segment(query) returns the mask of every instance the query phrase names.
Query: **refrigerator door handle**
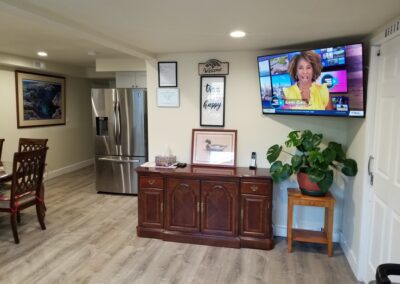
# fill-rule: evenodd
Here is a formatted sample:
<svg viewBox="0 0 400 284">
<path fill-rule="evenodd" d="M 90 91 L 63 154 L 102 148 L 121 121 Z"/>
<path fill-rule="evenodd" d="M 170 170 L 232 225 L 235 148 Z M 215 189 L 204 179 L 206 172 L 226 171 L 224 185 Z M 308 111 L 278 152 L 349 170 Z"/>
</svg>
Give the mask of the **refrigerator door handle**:
<svg viewBox="0 0 400 284">
<path fill-rule="evenodd" d="M 104 157 L 102 158 L 97 159 L 101 161 L 106 161 L 122 163 L 138 163 L 141 161 L 137 159 L 118 160 L 120 159 L 106 158 Z"/>
<path fill-rule="evenodd" d="M 117 101 L 117 106 L 116 104 L 118 123 L 118 143 L 116 144 L 121 145 L 121 116 L 120 107 L 120 103 L 121 102 Z"/>
<path fill-rule="evenodd" d="M 117 139 L 118 135 L 117 130 L 118 129 L 117 126 L 117 104 L 115 101 L 113 104 L 113 113 L 114 130 L 113 128 L 114 138 L 115 144 L 119 144 Z"/>
</svg>

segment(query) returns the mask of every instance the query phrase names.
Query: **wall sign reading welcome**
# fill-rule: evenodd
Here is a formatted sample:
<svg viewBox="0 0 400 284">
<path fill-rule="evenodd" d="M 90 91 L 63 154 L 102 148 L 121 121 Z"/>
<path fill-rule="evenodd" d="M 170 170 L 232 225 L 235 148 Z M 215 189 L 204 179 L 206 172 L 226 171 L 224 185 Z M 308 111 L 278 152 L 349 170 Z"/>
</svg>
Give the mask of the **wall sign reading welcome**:
<svg viewBox="0 0 400 284">
<path fill-rule="evenodd" d="M 229 73 L 229 63 L 227 62 L 222 62 L 216 59 L 211 59 L 207 61 L 208 62 L 198 64 L 198 69 L 199 75 L 228 75 Z"/>
</svg>

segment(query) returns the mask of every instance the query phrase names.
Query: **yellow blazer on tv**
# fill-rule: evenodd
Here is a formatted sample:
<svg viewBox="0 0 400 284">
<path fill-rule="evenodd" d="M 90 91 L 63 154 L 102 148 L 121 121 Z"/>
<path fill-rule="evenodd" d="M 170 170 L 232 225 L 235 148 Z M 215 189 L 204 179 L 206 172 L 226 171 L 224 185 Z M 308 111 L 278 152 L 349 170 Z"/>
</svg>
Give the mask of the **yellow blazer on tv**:
<svg viewBox="0 0 400 284">
<path fill-rule="evenodd" d="M 308 105 L 295 107 L 299 109 L 320 110 L 325 110 L 330 98 L 329 95 L 329 91 L 325 83 L 321 85 L 312 82 L 310 89 L 310 99 Z M 284 95 L 286 100 L 302 100 L 301 92 L 296 83 L 290 87 L 286 88 L 283 88 Z"/>
</svg>

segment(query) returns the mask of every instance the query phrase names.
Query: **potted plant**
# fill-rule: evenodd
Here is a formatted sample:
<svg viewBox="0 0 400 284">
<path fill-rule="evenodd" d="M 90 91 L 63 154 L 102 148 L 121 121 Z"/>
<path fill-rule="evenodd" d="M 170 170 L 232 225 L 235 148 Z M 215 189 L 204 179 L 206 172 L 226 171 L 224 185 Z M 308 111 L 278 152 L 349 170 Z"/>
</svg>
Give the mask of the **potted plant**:
<svg viewBox="0 0 400 284">
<path fill-rule="evenodd" d="M 322 150 L 319 146 L 321 145 L 323 134 L 315 134 L 308 130 L 301 131 L 293 131 L 288 134 L 288 140 L 284 142 L 287 148 L 295 147 L 298 151 L 293 154 L 283 150 L 283 147 L 276 144 L 269 148 L 267 154 L 267 159 L 271 164 L 270 172 L 274 181 L 279 182 L 286 180 L 293 174 L 297 174 L 298 183 L 303 194 L 318 196 L 322 196 L 327 193 L 333 182 L 333 170 L 340 170 L 345 176 L 355 176 L 358 170 L 356 161 L 352 159 L 347 159 L 341 144 L 334 142 L 329 142 L 326 148 Z M 284 163 L 278 159 L 282 152 L 292 156 L 290 163 Z"/>
</svg>

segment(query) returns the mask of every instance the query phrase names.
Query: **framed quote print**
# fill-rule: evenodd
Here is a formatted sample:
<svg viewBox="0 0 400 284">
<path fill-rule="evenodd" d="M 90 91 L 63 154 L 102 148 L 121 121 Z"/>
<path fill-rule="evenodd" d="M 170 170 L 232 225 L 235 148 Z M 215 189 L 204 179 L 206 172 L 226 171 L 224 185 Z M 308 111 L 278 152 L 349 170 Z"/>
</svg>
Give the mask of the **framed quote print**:
<svg viewBox="0 0 400 284">
<path fill-rule="evenodd" d="M 201 76 L 200 113 L 200 126 L 209 126 L 224 127 L 225 102 L 225 76 Z"/>
</svg>

